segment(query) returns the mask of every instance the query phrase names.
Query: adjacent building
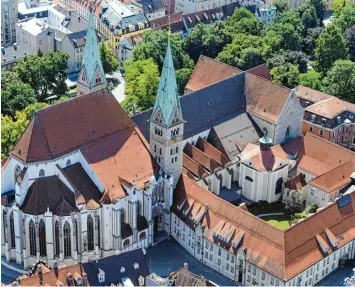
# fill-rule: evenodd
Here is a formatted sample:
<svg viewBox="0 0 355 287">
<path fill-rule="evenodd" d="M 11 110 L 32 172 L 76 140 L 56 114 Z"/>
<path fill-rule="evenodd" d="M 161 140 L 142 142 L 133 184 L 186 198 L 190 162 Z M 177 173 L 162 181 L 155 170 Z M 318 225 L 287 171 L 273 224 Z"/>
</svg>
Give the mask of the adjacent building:
<svg viewBox="0 0 355 287">
<path fill-rule="evenodd" d="M 349 149 L 355 152 L 355 105 L 332 96 L 303 86 L 299 86 L 295 90 L 297 96 L 301 104 L 305 109 L 304 121 L 302 129 L 304 133 L 309 132 L 317 135 L 327 140 Z"/>
<path fill-rule="evenodd" d="M 1 47 L 5 48 L 12 45 L 12 44 L 16 42 L 16 30 L 15 25 L 18 20 L 17 5 L 17 1 L 15 0 L 2 0 L 1 3 Z"/>
<path fill-rule="evenodd" d="M 256 5 L 256 11 L 255 16 L 261 20 L 265 25 L 270 24 L 277 16 L 277 9 L 275 6 L 266 4 L 262 1 L 261 0 L 257 0 Z"/>
<path fill-rule="evenodd" d="M 1 69 L 10 70 L 12 70 L 17 64 L 17 62 L 27 56 L 33 55 L 37 53 L 33 48 L 26 44 L 17 45 L 17 43 L 14 43 L 14 44 L 6 48 L 2 47 L 1 50 Z"/>
</svg>

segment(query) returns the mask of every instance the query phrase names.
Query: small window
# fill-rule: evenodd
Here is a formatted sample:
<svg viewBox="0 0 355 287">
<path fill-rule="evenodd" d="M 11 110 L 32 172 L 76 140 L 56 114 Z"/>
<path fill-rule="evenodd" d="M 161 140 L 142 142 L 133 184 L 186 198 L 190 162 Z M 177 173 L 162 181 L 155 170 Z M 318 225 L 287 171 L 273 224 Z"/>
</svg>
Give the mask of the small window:
<svg viewBox="0 0 355 287">
<path fill-rule="evenodd" d="M 123 245 L 125 246 L 123 247 L 126 247 L 130 245 L 130 241 L 128 238 L 127 240 L 125 240 Z"/>
<path fill-rule="evenodd" d="M 322 118 L 321 122 L 322 120 L 322 125 L 326 125 L 326 120 L 327 119 L 323 118 Z"/>
<path fill-rule="evenodd" d="M 312 132 L 313 132 L 313 127 L 311 126 L 309 126 L 309 131 Z"/>
<path fill-rule="evenodd" d="M 324 135 L 324 131 L 322 129 L 319 131 L 319 135 L 322 136 Z"/>
<path fill-rule="evenodd" d="M 247 176 L 244 178 L 248 181 L 253 182 L 253 179 L 251 177 Z"/>
<path fill-rule="evenodd" d="M 42 168 L 39 172 L 39 177 L 44 177 L 45 175 L 45 173 L 43 169 Z"/>
<path fill-rule="evenodd" d="M 66 167 L 67 166 L 71 165 L 71 162 L 69 158 L 66 163 Z"/>
</svg>

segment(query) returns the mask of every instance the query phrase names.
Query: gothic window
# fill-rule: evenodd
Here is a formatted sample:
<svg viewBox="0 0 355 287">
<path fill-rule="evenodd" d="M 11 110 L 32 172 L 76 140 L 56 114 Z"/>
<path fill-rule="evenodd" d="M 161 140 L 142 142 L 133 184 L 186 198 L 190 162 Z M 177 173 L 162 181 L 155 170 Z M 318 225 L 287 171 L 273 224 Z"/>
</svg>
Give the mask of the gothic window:
<svg viewBox="0 0 355 287">
<path fill-rule="evenodd" d="M 71 231 L 70 224 L 66 221 L 64 225 L 64 231 L 63 229 L 64 237 L 64 258 L 71 257 Z"/>
<path fill-rule="evenodd" d="M 41 220 L 39 224 L 39 242 L 40 252 L 40 256 L 46 256 L 46 238 L 45 229 L 45 225 L 43 220 Z"/>
<path fill-rule="evenodd" d="M 14 182 L 16 183 L 19 176 L 20 176 L 21 172 L 21 167 L 18 165 L 16 165 L 14 175 Z"/>
<path fill-rule="evenodd" d="M 2 229 L 3 227 L 5 231 L 5 229 L 6 221 L 6 214 L 4 211 L 3 216 L 3 222 Z M 7 241 L 7 236 L 6 232 L 4 232 L 5 239 L 4 237 L 6 243 Z"/>
<path fill-rule="evenodd" d="M 55 226 L 55 255 L 58 256 L 60 255 L 60 249 L 59 232 L 59 225 L 58 221 L 56 221 Z"/>
<path fill-rule="evenodd" d="M 68 159 L 66 163 L 66 166 L 69 166 L 71 163 L 70 159 Z"/>
<path fill-rule="evenodd" d="M 121 220 L 121 224 L 125 223 L 125 213 L 124 209 L 121 209 L 120 220 Z"/>
<path fill-rule="evenodd" d="M 279 178 L 276 183 L 275 192 L 275 194 L 278 194 L 282 192 L 283 178 Z"/>
<path fill-rule="evenodd" d="M 154 145 L 154 152 L 158 151 L 157 150 L 156 145 Z"/>
<path fill-rule="evenodd" d="M 178 153 L 178 145 L 176 148 L 176 153 Z"/>
<path fill-rule="evenodd" d="M 159 149 L 159 154 L 162 155 L 162 148 Z"/>
<path fill-rule="evenodd" d="M 127 240 L 125 240 L 123 245 L 125 246 L 123 247 L 126 247 L 130 245 L 130 241 L 128 238 Z"/>
<path fill-rule="evenodd" d="M 142 215 L 142 209 L 141 202 L 139 201 L 137 201 L 137 208 L 136 206 L 137 210 L 137 216 Z"/>
<path fill-rule="evenodd" d="M 78 235 L 79 237 L 78 232 L 78 226 L 77 221 L 74 217 L 74 226 L 75 234 L 76 250 L 80 249 L 79 248 L 78 243 Z"/>
<path fill-rule="evenodd" d="M 290 124 L 287 128 L 286 133 L 286 138 L 288 138 L 290 136 L 291 126 Z"/>
<path fill-rule="evenodd" d="M 144 232 L 142 232 L 139 237 L 139 240 L 142 240 L 146 238 L 146 233 Z"/>
<path fill-rule="evenodd" d="M 177 128 L 176 133 L 177 136 L 179 133 L 179 128 Z"/>
<path fill-rule="evenodd" d="M 97 217 L 97 222 L 96 220 L 97 224 L 97 230 L 98 234 L 97 232 L 98 236 L 98 248 L 100 248 L 101 243 L 100 228 L 100 219 L 101 218 Z"/>
<path fill-rule="evenodd" d="M 29 223 L 29 231 L 30 255 L 32 256 L 36 256 L 36 231 L 35 226 L 33 221 L 32 219 Z"/>
<path fill-rule="evenodd" d="M 39 172 L 39 177 L 44 177 L 45 175 L 45 173 L 43 169 L 42 168 Z"/>
<path fill-rule="evenodd" d="M 15 236 L 14 223 L 13 212 L 11 212 L 10 217 L 10 232 L 11 244 L 11 248 L 15 248 Z"/>
<path fill-rule="evenodd" d="M 94 249 L 94 229 L 93 220 L 91 215 L 89 215 L 87 219 L 87 233 L 88 245 L 88 249 L 89 251 L 93 251 Z"/>
</svg>

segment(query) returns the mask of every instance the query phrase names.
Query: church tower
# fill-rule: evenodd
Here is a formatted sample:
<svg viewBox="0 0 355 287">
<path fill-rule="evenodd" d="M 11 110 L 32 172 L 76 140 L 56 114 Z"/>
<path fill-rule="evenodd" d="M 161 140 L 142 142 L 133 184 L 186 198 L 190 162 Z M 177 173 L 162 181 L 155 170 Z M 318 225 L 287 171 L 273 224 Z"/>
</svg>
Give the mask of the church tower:
<svg viewBox="0 0 355 287">
<path fill-rule="evenodd" d="M 89 12 L 88 28 L 87 33 L 83 60 L 80 73 L 79 74 L 77 82 L 77 95 L 80 96 L 87 94 L 94 91 L 102 89 L 107 87 L 107 84 L 103 68 L 100 57 L 97 35 L 94 23 L 94 17 L 92 12 Z"/>
<path fill-rule="evenodd" d="M 169 175 L 172 174 L 174 179 L 174 187 L 181 174 L 182 170 L 183 138 L 184 122 L 177 90 L 177 85 L 171 50 L 169 41 L 165 57 L 154 109 L 150 121 L 150 151 L 165 173 Z"/>
</svg>

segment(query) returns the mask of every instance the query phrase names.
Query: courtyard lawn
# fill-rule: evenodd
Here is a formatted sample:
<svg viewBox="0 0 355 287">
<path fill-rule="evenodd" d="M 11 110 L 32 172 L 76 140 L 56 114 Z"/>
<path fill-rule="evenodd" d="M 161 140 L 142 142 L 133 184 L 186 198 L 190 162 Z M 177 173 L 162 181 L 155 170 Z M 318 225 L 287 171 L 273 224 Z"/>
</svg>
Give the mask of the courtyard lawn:
<svg viewBox="0 0 355 287">
<path fill-rule="evenodd" d="M 285 230 L 288 229 L 289 225 L 289 221 L 288 223 L 289 217 L 286 215 L 272 215 L 270 216 L 266 216 L 261 218 L 266 221 L 272 225 L 273 225 L 281 229 L 281 230 Z"/>
</svg>

